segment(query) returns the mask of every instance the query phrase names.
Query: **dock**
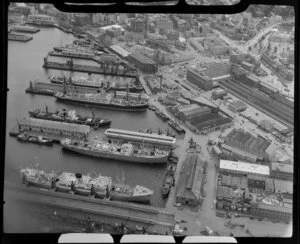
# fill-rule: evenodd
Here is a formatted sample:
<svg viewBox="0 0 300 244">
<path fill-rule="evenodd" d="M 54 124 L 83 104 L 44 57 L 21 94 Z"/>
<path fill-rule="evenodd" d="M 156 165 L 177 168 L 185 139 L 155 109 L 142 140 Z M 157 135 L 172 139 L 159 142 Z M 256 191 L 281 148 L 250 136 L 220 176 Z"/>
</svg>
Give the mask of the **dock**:
<svg viewBox="0 0 300 244">
<path fill-rule="evenodd" d="M 37 82 L 28 87 L 25 91 L 27 93 L 44 95 L 53 96 L 57 92 L 63 92 L 64 88 L 64 86 L 63 84 L 59 84 L 42 82 Z M 67 84 L 66 86 L 66 90 L 69 91 L 76 91 L 79 93 L 97 93 L 99 89 L 88 87 L 76 86 Z"/>
<path fill-rule="evenodd" d="M 53 207 L 56 209 L 62 209 L 65 211 L 70 211 L 76 214 L 82 214 L 87 217 L 96 222 L 100 221 L 107 224 L 124 223 L 125 226 L 129 228 L 136 228 L 136 226 L 141 226 L 149 233 L 153 233 L 165 235 L 166 233 L 170 234 L 171 233 L 175 223 L 175 218 L 174 214 L 146 205 L 115 201 L 110 201 L 106 199 L 98 199 L 90 197 L 81 196 L 65 193 L 56 192 L 49 190 L 42 190 L 38 188 L 30 187 L 25 187 L 25 186 L 12 183 L 5 183 L 6 187 L 6 190 L 13 190 L 16 198 L 45 206 Z"/>
<path fill-rule="evenodd" d="M 74 64 L 72 60 L 65 63 L 52 62 L 48 61 L 47 62 L 47 58 L 44 58 L 44 63 L 43 68 L 48 69 L 54 69 L 72 71 L 88 73 L 101 74 L 115 76 L 120 76 L 127 77 L 136 78 L 137 74 L 137 72 L 128 69 L 122 65 L 118 63 L 110 63 L 102 62 L 98 67 L 96 66 L 82 65 Z"/>
</svg>

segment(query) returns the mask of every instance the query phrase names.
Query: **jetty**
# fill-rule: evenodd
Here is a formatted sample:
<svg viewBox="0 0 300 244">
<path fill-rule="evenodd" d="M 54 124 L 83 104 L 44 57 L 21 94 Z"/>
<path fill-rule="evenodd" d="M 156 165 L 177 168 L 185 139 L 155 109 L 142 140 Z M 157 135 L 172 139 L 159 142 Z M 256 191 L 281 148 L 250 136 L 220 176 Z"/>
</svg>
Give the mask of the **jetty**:
<svg viewBox="0 0 300 244">
<path fill-rule="evenodd" d="M 120 76 L 127 77 L 136 78 L 137 74 L 136 70 L 129 69 L 122 64 L 120 63 L 104 62 L 104 61 L 98 66 L 83 65 L 75 64 L 73 63 L 73 59 L 69 60 L 65 63 L 52 62 L 48 61 L 47 57 L 45 57 L 44 60 L 43 68 L 48 69 L 52 69 L 63 70 L 81 72 L 88 73 L 101 74 L 115 76 Z"/>
<path fill-rule="evenodd" d="M 100 218 L 102 222 L 108 224 L 122 223 L 129 228 L 135 228 L 139 226 L 145 229 L 149 233 L 165 235 L 166 233 L 170 234 L 172 232 L 175 222 L 175 218 L 174 214 L 151 206 L 117 201 L 110 201 L 106 199 L 98 199 L 89 197 L 57 192 L 49 190 L 43 190 L 32 187 L 26 187 L 13 183 L 5 183 L 6 187 L 6 191 L 12 190 L 15 192 L 14 196 L 20 200 L 67 211 L 74 214 L 78 213 L 83 214 L 91 220 L 97 222 Z"/>
</svg>

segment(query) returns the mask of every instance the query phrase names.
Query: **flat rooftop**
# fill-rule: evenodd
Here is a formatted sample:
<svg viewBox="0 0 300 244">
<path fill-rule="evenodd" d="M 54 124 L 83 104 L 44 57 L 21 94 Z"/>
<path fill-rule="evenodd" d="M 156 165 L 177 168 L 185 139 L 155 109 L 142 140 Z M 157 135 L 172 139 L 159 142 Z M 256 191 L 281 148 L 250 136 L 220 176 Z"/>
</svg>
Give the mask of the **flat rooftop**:
<svg viewBox="0 0 300 244">
<path fill-rule="evenodd" d="M 54 121 L 38 119 L 27 117 L 18 123 L 20 123 L 20 125 L 26 125 L 32 127 L 42 127 L 52 129 L 62 130 L 74 132 L 84 133 L 86 134 L 90 132 L 90 126 L 67 123 Z"/>
<path fill-rule="evenodd" d="M 220 160 L 220 169 L 225 169 L 233 171 L 249 173 L 262 175 L 269 176 L 270 172 L 270 170 L 268 166 L 264 165 L 255 164 L 243 162 L 239 162 L 227 160 Z"/>
<path fill-rule="evenodd" d="M 151 59 L 146 56 L 139 53 L 130 53 L 129 57 L 130 56 L 132 57 L 141 63 L 147 64 L 150 65 L 155 65 L 156 63 L 155 61 Z"/>
<path fill-rule="evenodd" d="M 153 134 L 141 132 L 118 129 L 116 129 L 110 128 L 105 131 L 105 135 L 109 137 L 110 136 L 112 136 L 122 138 L 133 139 L 142 141 L 146 141 L 151 142 L 149 141 L 156 142 L 161 142 L 165 144 L 175 145 L 176 141 L 176 138 L 164 135 Z"/>
<path fill-rule="evenodd" d="M 110 48 L 121 55 L 125 57 L 129 56 L 130 53 L 121 47 L 117 45 L 113 45 L 111 46 L 110 47 Z"/>
</svg>

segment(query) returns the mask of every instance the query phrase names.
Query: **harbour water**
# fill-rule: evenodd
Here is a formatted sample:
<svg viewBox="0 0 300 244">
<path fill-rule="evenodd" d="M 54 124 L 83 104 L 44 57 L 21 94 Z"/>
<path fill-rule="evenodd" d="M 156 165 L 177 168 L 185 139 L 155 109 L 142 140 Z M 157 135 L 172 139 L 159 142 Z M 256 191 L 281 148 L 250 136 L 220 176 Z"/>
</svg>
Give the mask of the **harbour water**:
<svg viewBox="0 0 300 244">
<path fill-rule="evenodd" d="M 161 198 L 160 189 L 163 180 L 163 176 L 166 165 L 156 166 L 141 164 L 134 164 L 96 158 L 91 158 L 62 151 L 60 146 L 56 145 L 50 148 L 33 144 L 23 144 L 18 142 L 15 138 L 9 137 L 8 133 L 17 123 L 16 119 L 19 120 L 26 116 L 29 109 L 43 108 L 47 105 L 50 111 L 55 111 L 56 109 L 63 108 L 70 110 L 76 109 L 78 114 L 91 115 L 91 110 L 83 106 L 69 105 L 56 102 L 54 97 L 26 94 L 25 90 L 29 85 L 29 81 L 39 80 L 45 82 L 50 82 L 48 76 L 53 74 L 60 75 L 62 71 L 52 70 L 46 70 L 42 68 L 43 63 L 43 59 L 54 46 L 65 45 L 72 42 L 74 38 L 72 35 L 64 33 L 58 29 L 46 28 L 35 34 L 33 40 L 27 43 L 11 42 L 8 43 L 8 88 L 6 138 L 5 163 L 5 181 L 21 184 L 21 180 L 18 174 L 20 168 L 29 167 L 34 167 L 37 163 L 39 168 L 48 171 L 53 171 L 59 173 L 66 171 L 75 172 L 80 172 L 84 174 L 94 172 L 107 176 L 111 176 L 115 182 L 121 182 L 134 185 L 138 184 L 143 185 L 155 191 L 150 204 L 154 206 L 164 207 L 165 201 Z M 136 130 L 149 128 L 156 129 L 160 128 L 163 129 L 168 128 L 168 125 L 157 118 L 154 112 L 149 110 L 141 113 L 132 113 L 94 108 L 95 116 L 109 117 L 112 121 L 111 127 L 123 129 Z M 33 216 L 33 212 L 30 206 L 5 197 L 5 232 L 18 232 L 19 229 L 23 232 L 36 232 L 39 221 L 38 216 Z M 104 79 L 114 79 L 121 82 L 125 79 L 121 77 L 105 77 L 96 75 L 94 76 Z M 104 128 L 93 133 L 92 137 L 103 137 Z M 92 61 L 74 59 L 74 63 L 88 64 L 92 64 Z M 56 60 L 62 62 L 66 61 L 60 58 L 49 57 L 50 60 Z M 63 71 L 64 75 L 69 76 L 69 72 Z M 88 76 L 83 73 L 79 76 Z M 25 218 L 27 224 L 23 223 Z"/>
</svg>

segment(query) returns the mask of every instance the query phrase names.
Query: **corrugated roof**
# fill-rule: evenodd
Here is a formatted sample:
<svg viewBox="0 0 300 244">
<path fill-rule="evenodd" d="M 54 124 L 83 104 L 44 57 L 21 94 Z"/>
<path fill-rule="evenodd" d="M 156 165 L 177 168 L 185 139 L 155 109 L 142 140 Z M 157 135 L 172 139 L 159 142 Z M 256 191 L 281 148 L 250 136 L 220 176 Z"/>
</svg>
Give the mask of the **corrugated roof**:
<svg viewBox="0 0 300 244">
<path fill-rule="evenodd" d="M 272 162 L 271 165 L 271 170 L 274 171 L 278 171 L 282 172 L 289 173 L 293 174 L 293 165 L 286 164 L 284 163 Z"/>
<path fill-rule="evenodd" d="M 130 53 L 121 47 L 117 45 L 114 45 L 110 46 L 111 49 L 125 57 L 129 56 Z"/>
<path fill-rule="evenodd" d="M 90 126 L 85 125 L 81 125 L 68 123 L 52 121 L 48 120 L 36 119 L 29 117 L 27 117 L 20 121 L 21 126 L 22 125 L 35 126 L 49 128 L 54 129 L 71 131 L 83 133 L 89 133 L 90 131 Z"/>
<path fill-rule="evenodd" d="M 292 214 L 292 209 L 290 208 L 283 207 L 279 205 L 275 205 L 267 204 L 259 203 L 258 206 L 259 209 L 264 209 L 272 211 L 280 212 L 284 213 L 288 213 Z"/>
<path fill-rule="evenodd" d="M 142 63 L 151 65 L 155 65 L 156 63 L 155 61 L 151 59 L 146 56 L 139 53 L 130 53 L 129 56 L 130 56 Z"/>
<path fill-rule="evenodd" d="M 253 164 L 249 163 L 242 162 L 238 162 L 226 160 L 220 160 L 220 169 L 225 169 L 233 171 L 249 173 L 264 175 L 268 176 L 270 174 L 270 170 L 268 166 L 264 165 Z"/>
<path fill-rule="evenodd" d="M 274 179 L 274 183 L 275 191 L 278 192 L 287 193 L 285 192 L 292 194 L 293 194 L 293 183 L 292 181 L 288 181 L 284 180 Z"/>
</svg>

